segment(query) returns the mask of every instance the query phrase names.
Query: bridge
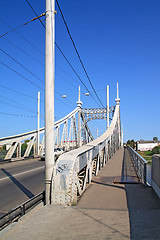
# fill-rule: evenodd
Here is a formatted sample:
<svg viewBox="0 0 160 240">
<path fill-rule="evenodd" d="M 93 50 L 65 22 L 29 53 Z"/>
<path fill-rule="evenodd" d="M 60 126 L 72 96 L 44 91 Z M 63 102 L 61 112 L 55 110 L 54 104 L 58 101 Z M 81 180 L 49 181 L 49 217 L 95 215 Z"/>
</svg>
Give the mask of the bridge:
<svg viewBox="0 0 160 240">
<path fill-rule="evenodd" d="M 92 175 L 97 175 L 99 170 L 107 163 L 109 158 L 119 149 L 123 147 L 123 134 L 121 130 L 120 113 L 120 104 L 118 82 L 117 85 L 117 91 L 116 106 L 110 107 L 107 103 L 107 108 L 85 109 L 82 108 L 82 103 L 80 99 L 80 86 L 78 96 L 77 107 L 73 111 L 63 118 L 54 123 L 55 149 L 60 148 L 64 150 L 62 155 L 59 156 L 53 169 L 52 178 L 52 191 L 51 195 L 52 203 L 59 204 L 67 204 L 71 205 L 77 202 L 77 196 L 82 194 L 85 189 L 87 181 L 91 182 L 92 178 Z M 10 146 L 3 161 L 10 161 L 23 160 L 29 157 L 32 149 L 34 152 L 33 157 L 40 157 L 42 152 L 46 149 L 44 145 L 45 141 L 45 128 L 43 128 L 13 136 L 2 138 L 0 140 L 0 145 L 4 145 Z M 96 139 L 94 139 L 87 123 L 90 121 L 96 119 L 106 119 L 108 126 L 106 132 Z M 26 140 L 28 140 L 28 145 L 22 157 L 21 152 L 21 144 Z M 39 145 L 40 134 L 43 135 L 42 141 Z M 112 123 L 109 125 L 109 120 Z"/>
<path fill-rule="evenodd" d="M 147 239 L 158 239 L 159 233 L 158 221 L 160 214 L 160 201 L 157 195 L 158 193 L 156 182 L 156 178 L 152 176 L 152 180 L 148 177 L 147 162 L 130 147 L 123 148 L 123 134 L 121 129 L 120 112 L 120 101 L 118 87 L 117 83 L 117 92 L 116 105 L 109 108 L 109 113 L 104 109 L 85 109 L 81 108 L 80 93 L 79 91 L 78 107 L 62 119 L 55 123 L 56 147 L 64 147 L 64 153 L 59 156 L 54 166 L 52 174 L 51 205 L 46 205 L 45 208 L 40 205 L 33 210 L 29 217 L 30 221 L 23 220 L 11 228 L 1 232 L 1 236 L 5 239 L 10 239 L 11 232 L 15 232 L 13 239 L 19 239 L 23 232 L 25 235 L 24 239 L 32 238 L 49 239 L 53 236 L 60 239 L 107 239 Z M 18 146 L 25 139 L 31 138 L 28 146 L 30 151 L 34 145 L 36 155 L 38 130 L 33 130 L 35 131 L 1 139 L 1 143 L 10 143 L 11 147 L 8 151 L 13 157 L 13 145 L 15 153 Z M 111 122 L 106 131 L 99 137 L 94 139 L 86 122 L 96 119 L 105 119 L 112 116 Z M 44 145 L 44 136 L 39 148 L 39 153 Z M 17 155 L 16 158 L 10 158 L 11 162 L 19 159 Z M 43 134 L 45 128 L 41 128 L 39 132 Z M 9 160 L 7 153 L 4 161 Z M 24 161 L 26 154 L 23 155 L 22 161 Z M 80 115 L 80 121 L 76 120 Z M 153 189 L 150 187 L 152 183 Z"/>
<path fill-rule="evenodd" d="M 45 75 L 45 121 L 51 123 L 42 128 L 20 134 L 6 137 L 0 139 L 0 145 L 7 145 L 7 151 L 2 161 L 0 176 L 1 206 L 0 227 L 4 228 L 0 234 L 1 239 L 106 239 L 159 239 L 160 233 L 159 227 L 160 207 L 160 180 L 159 176 L 160 168 L 160 156 L 154 156 L 152 163 L 152 175 L 148 169 L 147 162 L 129 146 L 123 147 L 123 131 L 121 127 L 120 106 L 119 90 L 117 85 L 116 105 L 109 108 L 109 100 L 105 109 L 91 82 L 69 30 L 61 9 L 57 0 L 57 5 L 78 58 L 95 95 L 102 107 L 96 108 L 83 108 L 80 96 L 80 87 L 78 96 L 77 107 L 67 115 L 58 121 L 54 122 L 54 52 L 54 16 L 56 12 L 53 7 L 54 1 L 47 0 L 46 12 L 34 18 L 30 22 L 45 16 L 46 24 L 41 23 L 46 30 L 46 53 L 45 58 L 46 62 Z M 100 119 L 106 119 L 107 129 L 102 135 L 94 139 L 88 123 Z M 58 49 L 83 85 L 86 86 L 57 44 L 55 43 Z M 26 70 L 24 66 L 1 49 L 4 54 L 8 56 Z M 21 146 L 27 139 L 27 147 L 24 153 Z M 26 80 L 30 82 L 30 80 L 9 67 L 13 71 Z M 40 157 L 45 151 L 45 162 L 40 161 Z M 44 168 L 49 171 L 44 178 Z M 44 198 L 44 181 L 46 185 Z M 9 227 L 5 226 L 14 221 Z M 0 63 L 7 68 L 6 64 Z M 11 32 L 16 30 L 11 28 Z M 10 32 L 6 32 L 2 37 Z M 30 74 L 35 75 L 29 70 Z M 33 82 L 35 86 L 40 87 Z M 6 206 L 8 202 L 10 207 Z"/>
</svg>

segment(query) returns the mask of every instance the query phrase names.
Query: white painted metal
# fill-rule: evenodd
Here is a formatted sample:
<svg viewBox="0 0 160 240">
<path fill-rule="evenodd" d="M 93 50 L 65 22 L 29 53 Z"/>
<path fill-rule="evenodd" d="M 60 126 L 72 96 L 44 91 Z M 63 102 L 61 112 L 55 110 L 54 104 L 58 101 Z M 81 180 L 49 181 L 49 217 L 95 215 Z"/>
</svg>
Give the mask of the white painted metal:
<svg viewBox="0 0 160 240">
<path fill-rule="evenodd" d="M 109 128 L 109 114 L 110 116 L 109 111 L 109 85 L 107 85 L 107 128 Z"/>
<path fill-rule="evenodd" d="M 80 147 L 82 145 L 81 140 L 81 109 L 82 103 L 80 99 L 80 85 L 79 87 L 79 91 L 77 104 L 78 106 L 78 147 Z"/>
<path fill-rule="evenodd" d="M 82 194 L 85 189 L 86 182 L 89 177 L 91 181 L 91 167 L 92 169 L 92 173 L 97 174 L 101 167 L 103 167 L 107 160 L 107 156 L 104 158 L 103 154 L 112 155 L 114 154 L 116 150 L 120 148 L 119 136 L 120 126 L 119 101 L 117 102 L 114 114 L 112 121 L 110 125 L 104 134 L 99 137 L 91 142 L 77 149 L 71 151 L 60 156 L 55 165 L 53 173 L 52 190 L 52 196 L 51 194 L 52 203 L 57 204 L 66 204 L 71 205 L 77 203 L 77 194 Z"/>
<path fill-rule="evenodd" d="M 50 204 L 50 198 L 51 182 L 52 174 L 54 163 L 54 53 L 55 31 L 55 0 L 46 0 L 46 19 L 45 50 L 45 198 L 46 204 Z"/>
<path fill-rule="evenodd" d="M 39 150 L 40 136 L 39 132 L 40 124 L 40 92 L 38 92 L 38 103 L 37 118 L 37 155 L 39 155 Z"/>
</svg>

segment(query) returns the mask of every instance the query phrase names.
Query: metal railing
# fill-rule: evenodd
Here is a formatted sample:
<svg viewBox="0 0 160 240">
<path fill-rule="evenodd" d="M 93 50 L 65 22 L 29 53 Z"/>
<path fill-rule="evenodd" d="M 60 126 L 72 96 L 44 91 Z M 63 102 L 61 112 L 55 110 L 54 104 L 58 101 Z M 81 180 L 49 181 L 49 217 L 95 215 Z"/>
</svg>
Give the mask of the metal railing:
<svg viewBox="0 0 160 240">
<path fill-rule="evenodd" d="M 136 171 L 141 183 L 146 184 L 147 184 L 147 161 L 141 156 L 132 148 L 129 146 L 127 146 L 127 148 L 129 152 L 131 157 Z"/>
<path fill-rule="evenodd" d="M 28 200 L 12 210 L 0 217 L 0 230 L 1 230 L 7 226 L 11 223 L 18 220 L 18 219 L 24 215 L 29 211 L 39 204 L 40 202 L 44 202 L 45 196 L 44 192 L 41 192 L 32 198 Z"/>
</svg>

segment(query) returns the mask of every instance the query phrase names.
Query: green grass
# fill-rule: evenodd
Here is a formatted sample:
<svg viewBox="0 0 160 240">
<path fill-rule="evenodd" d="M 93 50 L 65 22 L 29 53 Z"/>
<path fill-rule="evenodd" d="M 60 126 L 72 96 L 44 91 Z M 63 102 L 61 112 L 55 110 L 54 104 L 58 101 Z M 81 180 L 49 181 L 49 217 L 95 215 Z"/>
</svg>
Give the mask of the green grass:
<svg viewBox="0 0 160 240">
<path fill-rule="evenodd" d="M 151 164 L 152 162 L 152 158 L 151 151 L 138 151 L 137 154 L 138 152 L 140 156 L 141 155 L 147 162 L 147 164 Z"/>
</svg>

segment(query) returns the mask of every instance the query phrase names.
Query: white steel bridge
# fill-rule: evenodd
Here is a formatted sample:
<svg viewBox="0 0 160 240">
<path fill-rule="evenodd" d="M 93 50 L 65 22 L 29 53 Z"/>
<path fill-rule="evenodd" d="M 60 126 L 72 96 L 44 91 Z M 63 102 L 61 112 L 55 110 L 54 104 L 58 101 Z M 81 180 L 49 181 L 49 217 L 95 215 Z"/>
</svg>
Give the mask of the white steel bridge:
<svg viewBox="0 0 160 240">
<path fill-rule="evenodd" d="M 77 106 L 73 111 L 63 118 L 54 123 L 54 131 L 55 147 L 61 147 L 65 151 L 57 160 L 53 170 L 52 179 L 51 202 L 55 204 L 75 204 L 77 201 L 77 196 L 82 194 L 85 189 L 87 182 L 91 182 L 92 174 L 97 175 L 98 171 L 103 167 L 111 156 L 119 149 L 123 146 L 123 134 L 121 130 L 120 111 L 120 102 L 118 90 L 118 83 L 117 86 L 117 91 L 116 106 L 112 107 L 91 109 L 83 109 L 80 99 L 80 88 L 79 91 L 79 97 L 77 102 Z M 45 148 L 44 144 L 45 134 L 45 128 L 43 128 L 29 132 L 13 136 L 2 138 L 0 140 L 0 145 L 11 145 L 4 159 L 5 160 L 12 160 L 16 152 L 16 158 L 24 158 L 29 156 L 32 148 L 34 148 L 34 156 L 38 156 Z M 111 122 L 106 131 L 101 136 L 96 139 L 94 139 L 90 130 L 87 124 L 90 121 L 96 119 L 106 119 L 110 118 Z M 21 156 L 21 145 L 25 139 L 29 139 L 28 145 L 23 156 Z M 43 139 L 40 145 L 38 142 L 39 134 L 43 134 Z"/>
</svg>

